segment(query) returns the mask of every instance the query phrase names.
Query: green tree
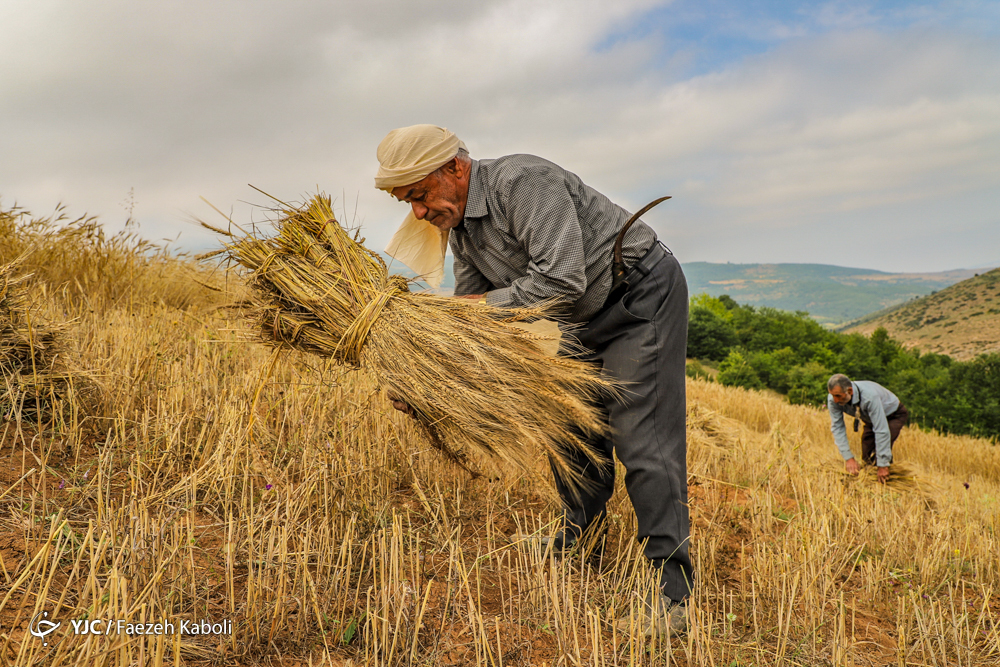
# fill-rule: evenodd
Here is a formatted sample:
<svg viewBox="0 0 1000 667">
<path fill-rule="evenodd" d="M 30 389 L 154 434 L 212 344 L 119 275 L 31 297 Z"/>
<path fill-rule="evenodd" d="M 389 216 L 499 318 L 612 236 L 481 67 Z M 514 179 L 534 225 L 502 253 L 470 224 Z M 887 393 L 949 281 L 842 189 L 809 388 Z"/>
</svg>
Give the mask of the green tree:
<svg viewBox="0 0 1000 667">
<path fill-rule="evenodd" d="M 735 332 L 726 319 L 714 310 L 699 305 L 692 308 L 689 315 L 687 349 L 687 357 L 692 358 L 709 359 L 715 361 L 719 361 L 725 358 L 730 348 L 738 342 Z"/>
<path fill-rule="evenodd" d="M 843 373 L 853 380 L 870 380 L 885 385 L 886 381 L 883 371 L 883 364 L 870 339 L 860 334 L 851 334 L 846 337 L 844 346 L 840 356 L 840 361 L 837 367 L 839 372 Z"/>
<path fill-rule="evenodd" d="M 737 349 L 732 349 L 719 366 L 718 382 L 727 386 L 737 386 L 749 389 L 760 389 L 764 386 L 759 376 L 749 363 L 745 354 Z"/>
<path fill-rule="evenodd" d="M 880 327 L 871 333 L 870 342 L 873 354 L 880 360 L 882 367 L 888 367 L 893 361 L 904 353 L 902 345 L 890 337 L 887 330 L 883 327 Z"/>
<path fill-rule="evenodd" d="M 729 305 L 739 306 L 732 299 L 725 295 L 721 297 L 713 297 L 706 293 L 701 293 L 690 298 L 690 309 L 692 313 L 696 309 L 702 309 L 710 311 L 727 321 L 732 318 L 732 313 L 733 307 Z M 726 299 L 729 301 L 722 301 Z"/>
<path fill-rule="evenodd" d="M 804 364 L 796 366 L 790 369 L 787 375 L 789 388 L 787 394 L 789 402 L 793 404 L 801 404 L 821 406 L 826 404 L 827 396 L 827 382 L 832 373 L 829 368 L 815 361 L 810 361 Z"/>
<path fill-rule="evenodd" d="M 789 346 L 770 352 L 752 352 L 747 355 L 747 362 L 757 374 L 764 386 L 780 393 L 786 393 L 789 387 L 788 380 L 788 370 L 796 364 L 797 355 Z"/>
<path fill-rule="evenodd" d="M 982 354 L 970 362 L 955 365 L 951 374 L 951 387 L 957 404 L 961 406 L 959 414 L 955 415 L 962 422 L 953 426 L 957 432 L 962 432 L 981 437 L 989 437 L 995 439 L 1000 435 L 1000 353 Z"/>
<path fill-rule="evenodd" d="M 734 310 L 740 306 L 732 297 L 727 294 L 723 294 L 718 297 L 718 301 L 723 304 L 726 309 L 730 311 Z"/>
</svg>

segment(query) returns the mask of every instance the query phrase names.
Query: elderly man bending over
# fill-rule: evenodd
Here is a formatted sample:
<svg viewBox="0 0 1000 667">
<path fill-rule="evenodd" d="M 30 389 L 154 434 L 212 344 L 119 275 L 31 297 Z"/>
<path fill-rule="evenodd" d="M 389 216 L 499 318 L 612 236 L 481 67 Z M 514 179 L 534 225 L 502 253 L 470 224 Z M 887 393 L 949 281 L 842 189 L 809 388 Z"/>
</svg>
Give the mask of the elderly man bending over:
<svg viewBox="0 0 1000 667">
<path fill-rule="evenodd" d="M 389 248 L 388 252 L 431 280 L 440 280 L 447 243 L 454 254 L 455 295 L 499 307 L 522 307 L 557 299 L 567 321 L 578 325 L 573 334 L 592 352 L 586 357 L 629 388 L 625 401 L 605 400 L 603 405 L 613 433 L 611 438 L 593 438 L 589 443 L 608 464 L 600 470 L 581 457 L 578 464 L 590 486 L 577 498 L 556 478 L 564 508 L 564 522 L 552 548 L 568 550 L 587 528 L 602 519 L 614 488 L 614 453 L 626 467 L 625 483 L 638 519 L 638 540 L 646 540 L 645 554 L 660 572 L 661 595 L 648 603 L 653 620 L 647 632 L 686 628 L 686 605 L 693 577 L 689 553 L 689 515 L 687 505 L 685 416 L 685 361 L 688 291 L 680 265 L 647 225 L 638 220 L 625 235 L 622 249 L 627 271 L 628 291 L 611 296 L 613 245 L 629 214 L 572 173 L 542 158 L 522 154 L 482 160 L 470 159 L 463 143 L 448 130 L 430 125 L 419 125 L 391 131 L 378 147 L 379 170 L 375 184 L 412 208 Z M 406 409 L 405 403 L 393 401 L 397 409 Z"/>
<path fill-rule="evenodd" d="M 892 461 L 892 447 L 902 428 L 908 422 L 908 411 L 894 394 L 877 383 L 869 381 L 852 381 L 844 374 L 834 374 L 828 381 L 828 408 L 831 419 L 831 428 L 835 442 L 845 461 L 845 470 L 851 474 L 858 474 L 859 467 L 850 448 L 843 417 L 845 413 L 855 417 L 853 430 L 857 431 L 859 418 L 864 424 L 862 435 L 862 460 L 868 464 L 877 464 L 877 479 L 883 483 L 888 479 L 889 467 Z"/>
</svg>

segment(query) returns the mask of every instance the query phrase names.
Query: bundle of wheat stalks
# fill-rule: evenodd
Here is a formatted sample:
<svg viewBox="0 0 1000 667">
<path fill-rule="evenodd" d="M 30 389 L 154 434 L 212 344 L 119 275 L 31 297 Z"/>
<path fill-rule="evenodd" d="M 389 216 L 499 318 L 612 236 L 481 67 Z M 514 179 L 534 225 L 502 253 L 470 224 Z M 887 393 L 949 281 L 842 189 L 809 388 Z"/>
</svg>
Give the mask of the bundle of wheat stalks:
<svg viewBox="0 0 1000 667">
<path fill-rule="evenodd" d="M 511 325 L 547 315 L 545 308 L 507 310 L 483 306 L 469 300 L 410 293 L 406 279 L 389 273 L 382 259 L 349 234 L 334 218 L 329 197 L 319 195 L 300 207 L 285 205 L 275 211 L 277 235 L 268 238 L 213 229 L 229 236 L 223 254 L 249 271 L 247 279 L 253 295 L 255 328 L 266 342 L 309 352 L 372 372 L 390 393 L 407 402 L 435 445 L 461 460 L 470 450 L 486 454 L 532 473 L 539 454 L 552 457 L 557 474 L 572 485 L 578 478 L 566 455 L 574 448 L 590 453 L 580 437 L 607 430 L 593 399 L 616 388 L 590 364 L 545 354 L 539 344 L 545 337 Z"/>
<path fill-rule="evenodd" d="M 889 475 L 885 482 L 885 486 L 901 493 L 913 493 L 927 497 L 936 489 L 930 480 L 920 474 L 911 464 L 896 462 L 889 465 Z M 846 483 L 872 484 L 877 481 L 877 468 L 873 465 L 861 465 L 859 474 L 855 476 L 848 475 L 840 461 L 829 460 L 823 465 L 827 470 L 844 475 Z"/>
<path fill-rule="evenodd" d="M 43 412 L 65 392 L 68 380 L 61 353 L 62 327 L 32 318 L 28 301 L 27 283 L 31 275 L 18 275 L 18 260 L 0 267 L 0 417 L 21 416 Z"/>
</svg>

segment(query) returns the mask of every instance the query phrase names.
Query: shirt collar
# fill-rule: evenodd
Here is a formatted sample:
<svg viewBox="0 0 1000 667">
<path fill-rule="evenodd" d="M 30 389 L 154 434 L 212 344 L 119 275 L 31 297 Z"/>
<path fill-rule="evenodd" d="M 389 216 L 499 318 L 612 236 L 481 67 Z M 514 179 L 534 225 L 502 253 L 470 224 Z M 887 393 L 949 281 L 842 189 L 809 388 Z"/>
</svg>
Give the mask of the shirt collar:
<svg viewBox="0 0 1000 667">
<path fill-rule="evenodd" d="M 853 392 L 852 396 L 851 405 L 856 405 L 860 403 L 860 393 L 857 385 L 852 381 L 852 386 Z"/>
<path fill-rule="evenodd" d="M 479 170 L 479 162 L 476 160 L 472 160 L 467 199 L 464 215 L 464 219 L 486 217 L 489 213 L 486 197 L 485 187 L 481 181 Z"/>
</svg>

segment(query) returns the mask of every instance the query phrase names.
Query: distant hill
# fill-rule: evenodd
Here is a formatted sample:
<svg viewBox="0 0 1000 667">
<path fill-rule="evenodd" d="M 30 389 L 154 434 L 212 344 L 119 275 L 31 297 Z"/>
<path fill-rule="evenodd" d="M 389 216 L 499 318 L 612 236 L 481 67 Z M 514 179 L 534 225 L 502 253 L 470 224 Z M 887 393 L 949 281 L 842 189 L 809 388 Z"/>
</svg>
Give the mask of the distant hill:
<svg viewBox="0 0 1000 667">
<path fill-rule="evenodd" d="M 869 333 L 879 327 L 885 327 L 892 337 L 911 347 L 919 347 L 922 351 L 946 354 L 964 361 L 984 352 L 1000 352 L 1000 269 L 996 269 L 960 282 L 938 292 L 880 312 L 869 315 L 845 330 Z"/>
<path fill-rule="evenodd" d="M 691 294 L 707 293 L 713 296 L 727 294 L 740 303 L 772 307 L 792 311 L 806 311 L 816 320 L 829 326 L 841 325 L 869 314 L 942 289 L 975 275 L 975 268 L 933 273 L 888 273 L 879 271 L 820 264 L 721 264 L 702 262 L 691 262 L 683 265 Z"/>
<path fill-rule="evenodd" d="M 702 262 L 683 263 L 691 295 L 707 293 L 713 296 L 728 294 L 740 303 L 774 307 L 785 310 L 809 312 L 814 319 L 829 326 L 843 325 L 866 315 L 942 289 L 973 276 L 984 269 L 964 269 L 934 273 L 907 273 L 895 274 L 872 270 L 817 264 L 725 264 Z M 445 262 L 445 277 L 439 292 L 449 293 L 455 288 L 451 256 Z M 383 254 L 392 272 L 409 277 L 416 276 L 407 267 Z"/>
</svg>

